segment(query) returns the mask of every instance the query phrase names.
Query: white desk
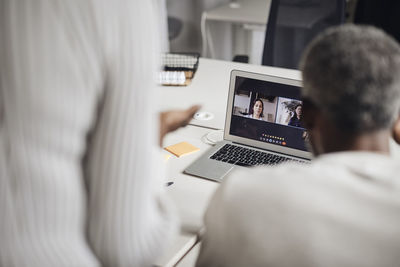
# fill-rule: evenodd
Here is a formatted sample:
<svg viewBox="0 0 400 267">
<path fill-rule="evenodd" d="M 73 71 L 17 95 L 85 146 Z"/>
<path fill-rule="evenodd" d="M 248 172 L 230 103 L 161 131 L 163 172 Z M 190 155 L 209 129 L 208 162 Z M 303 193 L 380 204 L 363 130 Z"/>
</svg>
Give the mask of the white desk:
<svg viewBox="0 0 400 267">
<path fill-rule="evenodd" d="M 195 160 L 211 146 L 202 142 L 201 137 L 213 130 L 205 128 L 190 125 L 186 127 L 167 135 L 164 140 L 164 147 L 170 145 L 175 144 L 179 142 L 186 141 L 201 149 L 200 151 L 178 158 L 173 155 L 167 162 L 167 180 L 175 183 L 167 188 L 167 194 L 175 203 L 181 221 L 182 231 L 186 233 L 190 233 L 197 234 L 203 225 L 202 219 L 210 198 L 218 186 L 218 183 L 188 175 L 182 173 L 185 168 Z"/>
<path fill-rule="evenodd" d="M 198 237 L 197 235 L 203 227 L 203 215 L 207 207 L 209 200 L 218 186 L 218 183 L 183 174 L 182 171 L 193 161 L 209 148 L 211 147 L 201 141 L 202 136 L 213 130 L 201 127 L 190 125 L 167 135 L 164 140 L 163 147 L 185 141 L 186 141 L 201 149 L 192 154 L 178 158 L 173 155 L 166 163 L 167 167 L 167 181 L 172 181 L 174 184 L 166 188 L 167 194 L 172 200 L 176 206 L 176 209 L 181 222 L 181 232 L 175 239 L 173 243 L 155 263 L 156 266 L 174 266 L 196 245 Z M 165 150 L 164 154 L 170 154 Z"/>
<path fill-rule="evenodd" d="M 162 256 L 153 264 L 156 266 L 169 267 L 176 266 L 176 264 L 182 260 L 182 258 L 186 257 L 186 254 L 191 251 L 193 247 L 195 247 L 198 241 L 197 235 L 191 234 L 181 233 L 180 235 L 176 236 L 171 246 L 169 246 Z M 192 259 L 193 263 L 195 260 Z M 193 255 L 194 253 L 190 254 Z"/>
<path fill-rule="evenodd" d="M 213 120 L 206 121 L 192 120 L 190 125 L 167 135 L 164 140 L 163 147 L 181 142 L 186 141 L 200 148 L 198 152 L 179 158 L 172 156 L 167 162 L 167 180 L 175 183 L 167 188 L 167 193 L 175 204 L 182 225 L 180 234 L 166 252 L 154 265 L 161 266 L 174 266 L 180 261 L 181 266 L 188 266 L 193 265 L 197 252 L 189 253 L 197 241 L 197 235 L 203 227 L 203 216 L 209 201 L 219 184 L 215 182 L 183 174 L 183 170 L 211 146 L 202 142 L 202 137 L 214 129 L 223 129 L 224 125 L 231 69 L 238 69 L 253 72 L 258 72 L 276 76 L 281 76 L 296 79 L 300 79 L 300 72 L 296 70 L 291 70 L 215 60 L 201 58 L 197 72 L 191 84 L 186 87 L 162 87 L 160 97 L 163 101 L 160 109 L 179 109 L 188 107 L 193 104 L 199 104 L 203 106 L 202 110 L 212 112 L 215 116 Z M 186 253 L 192 255 L 191 259 L 186 259 Z"/>
<path fill-rule="evenodd" d="M 300 71 L 264 66 L 255 65 L 208 59 L 200 58 L 198 69 L 192 82 L 189 86 L 183 87 L 163 87 L 159 90 L 161 91 L 160 99 L 162 99 L 161 110 L 186 108 L 194 104 L 198 104 L 202 105 L 201 111 L 206 111 L 214 114 L 214 119 L 207 121 L 192 120 L 189 124 L 216 129 L 223 129 L 224 127 L 228 93 L 229 89 L 230 72 L 235 69 L 251 72 L 262 73 L 274 76 L 286 77 L 293 79 L 300 79 L 301 75 Z"/>
<path fill-rule="evenodd" d="M 177 267 L 191 267 L 195 266 L 196 261 L 199 254 L 200 250 L 201 243 L 197 243 L 181 261 L 180 260 L 176 266 Z"/>
</svg>

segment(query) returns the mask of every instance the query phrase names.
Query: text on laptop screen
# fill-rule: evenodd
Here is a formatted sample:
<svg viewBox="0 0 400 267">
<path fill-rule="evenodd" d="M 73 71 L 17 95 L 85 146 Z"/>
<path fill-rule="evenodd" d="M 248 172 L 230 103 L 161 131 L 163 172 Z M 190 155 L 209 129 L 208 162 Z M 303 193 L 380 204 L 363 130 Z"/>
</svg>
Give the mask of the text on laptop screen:
<svg viewBox="0 0 400 267">
<path fill-rule="evenodd" d="M 307 133 L 302 124 L 302 104 L 300 96 L 300 88 L 295 86 L 241 77 L 236 77 L 232 112 L 230 130 L 230 134 L 241 137 L 251 139 L 285 147 L 307 151 L 304 140 L 307 138 Z"/>
</svg>

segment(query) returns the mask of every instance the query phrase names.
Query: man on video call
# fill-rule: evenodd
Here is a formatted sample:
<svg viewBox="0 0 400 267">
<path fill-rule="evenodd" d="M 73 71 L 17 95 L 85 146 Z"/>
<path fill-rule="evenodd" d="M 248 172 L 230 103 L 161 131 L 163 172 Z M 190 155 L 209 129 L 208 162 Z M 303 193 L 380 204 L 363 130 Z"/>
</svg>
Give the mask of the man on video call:
<svg viewBox="0 0 400 267">
<path fill-rule="evenodd" d="M 397 132 L 395 139 L 399 140 L 400 124 L 400 47 L 396 41 L 377 28 L 346 25 L 327 30 L 312 42 L 303 56 L 301 64 L 303 79 L 303 90 L 302 122 L 308 132 L 311 149 L 315 157 L 311 164 L 286 163 L 275 167 L 261 167 L 236 171 L 224 180 L 211 201 L 205 217 L 206 229 L 197 266 L 364 266 L 397 266 L 400 261 L 400 162 L 390 155 L 389 142 L 392 132 Z"/>
</svg>

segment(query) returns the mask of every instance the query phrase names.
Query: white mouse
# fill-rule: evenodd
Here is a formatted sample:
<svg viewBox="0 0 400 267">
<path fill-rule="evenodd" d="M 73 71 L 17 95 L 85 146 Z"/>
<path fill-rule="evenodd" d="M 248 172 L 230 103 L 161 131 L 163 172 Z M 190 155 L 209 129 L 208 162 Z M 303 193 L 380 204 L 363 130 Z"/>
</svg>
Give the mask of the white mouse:
<svg viewBox="0 0 400 267">
<path fill-rule="evenodd" d="M 210 120 L 214 118 L 214 115 L 212 113 L 208 112 L 198 112 L 194 114 L 193 118 L 197 120 Z"/>
</svg>

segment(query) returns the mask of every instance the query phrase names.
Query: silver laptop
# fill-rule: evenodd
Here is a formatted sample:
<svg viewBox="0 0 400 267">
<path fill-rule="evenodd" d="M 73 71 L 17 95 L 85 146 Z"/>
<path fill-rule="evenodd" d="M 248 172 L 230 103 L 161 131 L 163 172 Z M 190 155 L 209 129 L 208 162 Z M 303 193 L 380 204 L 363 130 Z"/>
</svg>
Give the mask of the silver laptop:
<svg viewBox="0 0 400 267">
<path fill-rule="evenodd" d="M 289 161 L 296 161 L 302 163 L 310 162 L 312 155 L 307 150 L 305 141 L 308 132 L 301 126 L 301 114 L 302 104 L 300 95 L 301 81 L 285 78 L 241 71 L 234 69 L 231 73 L 228 101 L 223 140 L 207 151 L 198 159 L 185 169 L 184 173 L 220 182 L 232 169 L 267 164 L 273 165 Z"/>
</svg>

